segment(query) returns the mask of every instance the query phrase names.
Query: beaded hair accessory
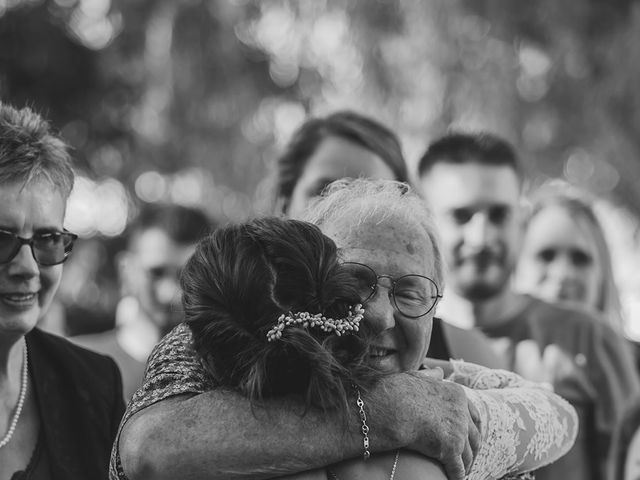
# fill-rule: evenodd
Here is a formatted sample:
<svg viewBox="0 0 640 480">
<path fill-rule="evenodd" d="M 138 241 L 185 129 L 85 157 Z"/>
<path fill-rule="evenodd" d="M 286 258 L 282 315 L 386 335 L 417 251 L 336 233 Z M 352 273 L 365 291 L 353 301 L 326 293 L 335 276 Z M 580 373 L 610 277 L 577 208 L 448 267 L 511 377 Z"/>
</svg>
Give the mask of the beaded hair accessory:
<svg viewBox="0 0 640 480">
<path fill-rule="evenodd" d="M 359 331 L 359 323 L 363 318 L 364 310 L 361 304 L 356 304 L 355 307 L 349 307 L 349 311 L 346 317 L 335 319 L 323 316 L 321 313 L 315 314 L 311 314 L 308 312 L 299 312 L 283 314 L 279 317 L 276 324 L 267 334 L 267 338 L 269 342 L 279 339 L 282 335 L 282 331 L 289 326 L 301 326 L 305 328 L 319 328 L 323 331 L 329 333 L 334 333 L 339 336 L 349 333 L 354 333 Z"/>
</svg>

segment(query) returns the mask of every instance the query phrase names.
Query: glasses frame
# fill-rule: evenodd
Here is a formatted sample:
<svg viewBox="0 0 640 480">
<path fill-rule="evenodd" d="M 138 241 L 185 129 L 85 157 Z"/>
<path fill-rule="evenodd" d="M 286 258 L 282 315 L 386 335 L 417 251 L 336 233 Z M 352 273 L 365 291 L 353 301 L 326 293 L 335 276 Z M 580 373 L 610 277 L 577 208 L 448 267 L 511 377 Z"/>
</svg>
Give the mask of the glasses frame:
<svg viewBox="0 0 640 480">
<path fill-rule="evenodd" d="M 12 236 L 16 241 L 16 245 L 13 251 L 5 261 L 0 261 L 0 264 L 8 264 L 16 257 L 23 246 L 28 245 L 29 246 L 34 259 L 38 265 L 45 266 L 52 266 L 61 264 L 65 262 L 71 253 L 74 245 L 74 243 L 78 236 L 66 230 L 48 232 L 44 234 L 36 234 L 29 238 L 20 237 L 13 232 L 1 229 L 0 228 L 0 233 Z M 42 263 L 36 256 L 36 249 L 34 249 L 34 245 L 35 239 L 39 236 L 50 234 L 58 234 L 66 236 L 70 239 L 69 243 L 64 246 L 64 256 L 60 261 L 52 263 Z"/>
<path fill-rule="evenodd" d="M 439 288 L 436 282 L 432 279 L 426 276 L 417 274 L 408 274 L 395 278 L 389 275 L 379 275 L 374 269 L 367 265 L 357 262 L 343 262 L 342 265 L 358 265 L 364 267 L 372 272 L 376 279 L 375 284 L 371 285 L 371 293 L 365 298 L 361 300 L 363 304 L 365 303 L 374 296 L 378 289 L 380 279 L 385 278 L 389 280 L 391 284 L 391 288 L 388 289 L 393 302 L 393 304 L 397 311 L 407 318 L 415 319 L 420 318 L 430 313 L 436 306 L 439 300 L 443 295 L 439 293 Z M 432 305 L 425 313 L 418 315 L 408 315 L 400 309 L 397 303 L 395 292 L 395 288 L 398 281 L 409 276 L 414 276 L 423 278 L 429 281 L 436 288 L 436 295 L 432 297 L 434 300 Z"/>
</svg>

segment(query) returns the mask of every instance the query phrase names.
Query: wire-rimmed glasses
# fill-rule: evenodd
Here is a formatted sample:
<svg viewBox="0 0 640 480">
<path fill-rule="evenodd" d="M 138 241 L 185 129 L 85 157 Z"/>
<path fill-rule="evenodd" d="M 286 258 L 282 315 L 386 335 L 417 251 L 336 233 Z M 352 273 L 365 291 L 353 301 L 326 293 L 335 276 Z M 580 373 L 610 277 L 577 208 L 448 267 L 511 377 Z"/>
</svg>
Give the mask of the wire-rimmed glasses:
<svg viewBox="0 0 640 480">
<path fill-rule="evenodd" d="M 387 275 L 380 275 L 367 265 L 356 262 L 343 262 L 343 266 L 355 281 L 355 284 L 363 304 L 373 297 L 377 290 L 381 279 L 386 279 L 390 282 L 390 286 L 384 286 L 390 290 L 390 296 L 396 309 L 403 315 L 410 318 L 419 318 L 429 313 L 435 306 L 442 296 L 435 281 L 426 276 L 415 274 L 404 275 L 397 278 Z"/>
</svg>

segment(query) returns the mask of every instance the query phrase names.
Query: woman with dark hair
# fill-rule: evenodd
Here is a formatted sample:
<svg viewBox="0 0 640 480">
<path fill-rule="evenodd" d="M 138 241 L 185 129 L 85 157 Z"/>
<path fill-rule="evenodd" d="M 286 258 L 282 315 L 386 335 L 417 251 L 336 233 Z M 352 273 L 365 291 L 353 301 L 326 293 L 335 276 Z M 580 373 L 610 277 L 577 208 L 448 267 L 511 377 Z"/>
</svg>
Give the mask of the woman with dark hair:
<svg viewBox="0 0 640 480">
<path fill-rule="evenodd" d="M 348 177 L 352 178 L 363 177 L 377 179 L 389 179 L 409 183 L 409 178 L 400 143 L 396 135 L 388 128 L 372 118 L 350 111 L 339 111 L 325 117 L 317 117 L 307 120 L 294 134 L 277 161 L 277 185 L 276 189 L 277 209 L 282 213 L 297 219 L 310 201 L 319 196 L 324 188 L 332 181 Z"/>
<path fill-rule="evenodd" d="M 268 218 L 222 228 L 200 243 L 183 271 L 182 286 L 186 322 L 192 333 L 194 348 L 208 373 L 220 387 L 237 389 L 254 403 L 269 398 L 300 397 L 307 408 L 345 411 L 345 431 L 349 431 L 347 416 L 354 393 L 358 396 L 395 368 L 418 369 L 424 352 L 415 354 L 411 345 L 406 346 L 398 367 L 389 367 L 393 362 L 378 356 L 374 329 L 364 318 L 365 308 L 372 308 L 367 265 L 340 261 L 335 243 L 313 225 L 302 221 Z M 460 362 L 444 366 L 453 373 L 451 379 L 466 386 L 504 390 L 467 391 L 470 398 L 485 413 L 499 405 L 516 408 L 501 420 L 494 410 L 491 422 L 483 422 L 483 443 L 469 475 L 470 479 L 498 478 L 510 473 L 528 471 L 558 458 L 569 448 L 577 427 L 571 407 L 553 393 L 509 373 L 489 370 Z M 374 455 L 368 462 L 350 460 L 327 468 L 288 477 L 296 480 L 365 478 L 446 479 L 438 463 L 406 450 Z M 407 329 L 428 324 L 431 312 L 439 297 L 436 272 L 421 271 L 418 265 L 413 266 L 420 274 L 408 274 L 393 280 L 394 302 L 408 321 Z M 558 444 L 545 435 L 558 428 Z M 513 419 L 517 418 L 519 433 L 512 437 Z M 540 434 L 542 423 L 552 429 Z M 547 450 L 542 446 L 546 440 L 553 447 Z M 382 258 L 380 265 L 392 266 Z"/>
</svg>

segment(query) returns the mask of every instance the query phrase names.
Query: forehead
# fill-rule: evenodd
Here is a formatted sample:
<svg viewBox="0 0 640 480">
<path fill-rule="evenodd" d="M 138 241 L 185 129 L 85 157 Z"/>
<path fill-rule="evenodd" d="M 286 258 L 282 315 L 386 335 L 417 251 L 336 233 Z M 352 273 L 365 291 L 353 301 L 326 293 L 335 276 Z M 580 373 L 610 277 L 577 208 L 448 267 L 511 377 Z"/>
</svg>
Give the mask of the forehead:
<svg viewBox="0 0 640 480">
<path fill-rule="evenodd" d="M 170 265 L 183 265 L 195 249 L 195 245 L 183 245 L 176 242 L 163 230 L 159 228 L 151 228 L 139 233 L 134 237 L 132 245 L 132 250 L 142 264 L 147 266 Z"/>
<path fill-rule="evenodd" d="M 357 177 L 361 176 L 374 178 L 395 179 L 393 172 L 389 166 L 377 155 L 371 151 L 355 143 L 342 138 L 332 136 L 323 140 L 307 162 L 300 181 L 312 181 L 318 178 L 337 179 L 347 177 Z"/>
<path fill-rule="evenodd" d="M 412 273 L 433 277 L 435 273 L 434 252 L 434 247 L 428 236 L 420 226 L 399 218 L 389 218 L 383 219 L 369 218 L 355 225 L 347 219 L 343 218 L 323 227 L 324 233 L 335 241 L 340 251 L 341 258 L 345 261 L 353 261 L 367 264 L 382 274 L 400 275 Z"/>
<path fill-rule="evenodd" d="M 510 166 L 502 166 L 484 165 L 477 163 L 456 164 L 444 163 L 437 163 L 421 180 L 424 194 L 436 212 L 460 208 L 477 207 L 495 205 L 504 205 L 516 208 L 519 202 L 520 192 L 520 183 L 515 171 Z"/>
<path fill-rule="evenodd" d="M 64 219 L 66 200 L 58 188 L 45 181 L 36 181 L 25 184 L 21 182 L 13 182 L 0 184 L 0 226 L 17 231 L 21 229 L 30 227 L 34 229 L 49 228 L 60 229 Z"/>
<path fill-rule="evenodd" d="M 567 210 L 558 206 L 550 206 L 543 209 L 539 212 L 530 220 L 526 233 L 526 242 L 531 246 L 538 246 L 578 247 L 583 249 L 595 251 L 596 247 L 590 226 L 584 218 L 571 216 Z"/>
</svg>

